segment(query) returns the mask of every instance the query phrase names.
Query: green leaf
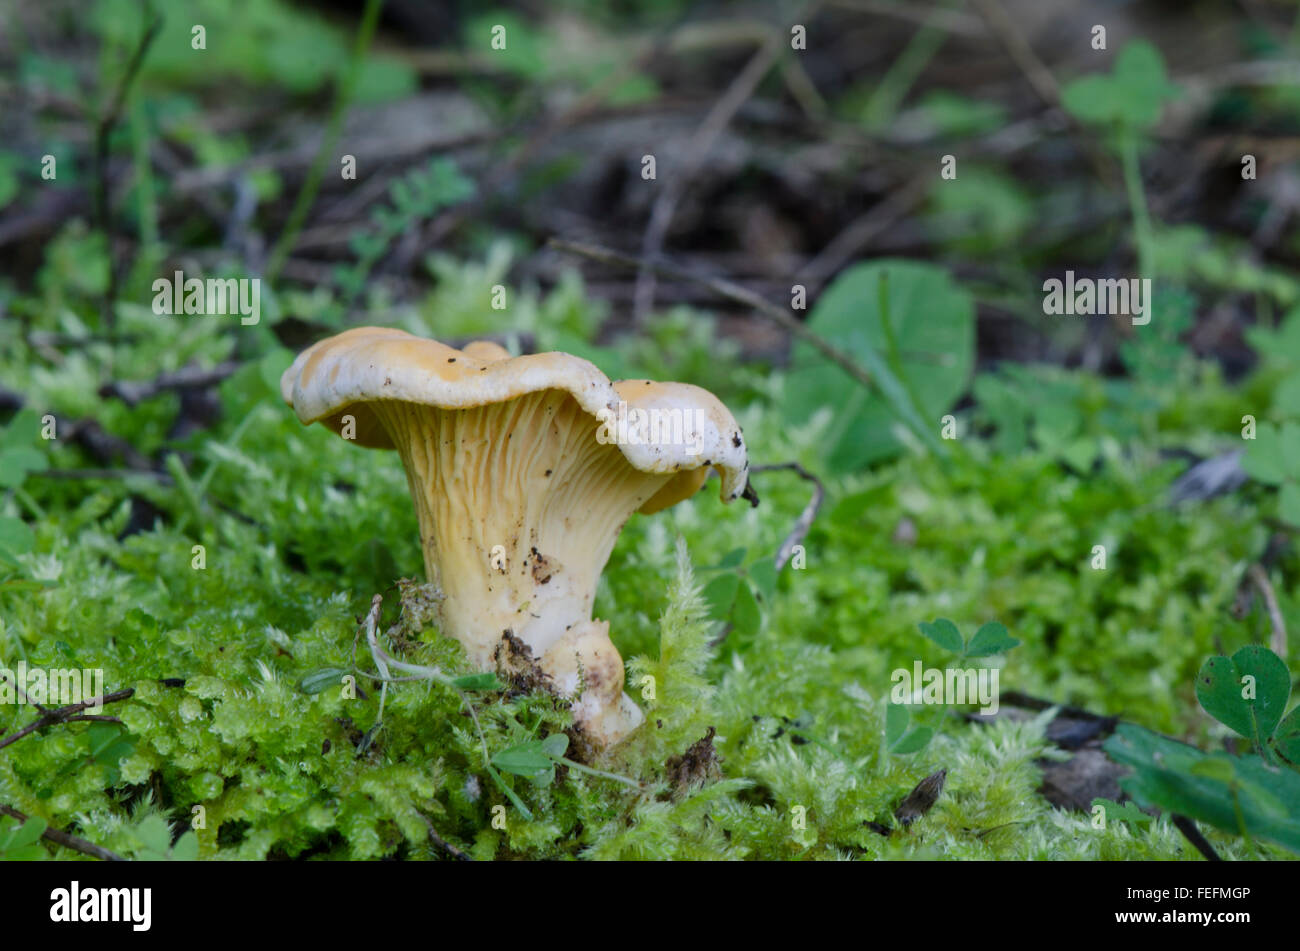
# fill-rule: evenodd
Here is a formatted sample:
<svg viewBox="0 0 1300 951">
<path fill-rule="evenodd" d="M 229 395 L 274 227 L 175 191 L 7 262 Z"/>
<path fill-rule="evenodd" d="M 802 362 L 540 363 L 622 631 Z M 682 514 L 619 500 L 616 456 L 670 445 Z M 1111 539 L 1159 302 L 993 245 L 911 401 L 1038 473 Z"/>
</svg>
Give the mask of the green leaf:
<svg viewBox="0 0 1300 951">
<path fill-rule="evenodd" d="M 1279 451 L 1282 464 L 1291 478 L 1300 478 L 1300 423 L 1288 421 L 1281 425 L 1279 433 Z"/>
<path fill-rule="evenodd" d="M 1295 374 L 1287 377 L 1280 383 L 1274 392 L 1273 407 L 1274 412 L 1281 416 L 1300 417 L 1300 374 Z"/>
<path fill-rule="evenodd" d="M 1102 747 L 1114 761 L 1132 767 L 1135 773 L 1120 780 L 1120 785 L 1142 806 L 1158 808 L 1204 822 L 1231 833 L 1240 833 L 1238 812 L 1248 834 L 1273 841 L 1300 855 L 1300 773 L 1267 765 L 1257 756 L 1231 757 L 1225 753 L 1209 754 L 1132 724 L 1121 724 Z M 1193 768 L 1208 759 L 1229 761 L 1234 774 L 1233 782 L 1223 782 L 1221 768 Z M 1271 802 L 1264 803 L 1253 793 L 1257 785 Z M 1249 795 L 1234 794 L 1234 786 L 1253 794 Z"/>
<path fill-rule="evenodd" d="M 934 732 L 932 728 L 923 726 L 912 730 L 890 748 L 890 752 L 899 755 L 908 755 L 919 751 L 925 748 L 931 740 Z"/>
<path fill-rule="evenodd" d="M 1293 766 L 1300 767 L 1300 706 L 1296 706 L 1278 725 L 1271 740 L 1271 748 L 1286 762 Z"/>
<path fill-rule="evenodd" d="M 543 774 L 553 766 L 553 760 L 543 748 L 542 741 L 529 741 L 496 753 L 492 758 L 492 765 L 505 772 L 530 778 Z"/>
<path fill-rule="evenodd" d="M 1282 520 L 1293 526 L 1300 526 L 1300 483 L 1289 481 L 1284 483 L 1279 493 L 1278 514 Z"/>
<path fill-rule="evenodd" d="M 0 558 L 12 560 L 17 556 L 31 551 L 35 544 L 35 536 L 31 529 L 20 518 L 0 516 Z"/>
<path fill-rule="evenodd" d="M 966 655 L 970 657 L 982 657 L 1006 652 L 1019 645 L 1020 641 L 1009 636 L 1006 627 L 999 622 L 993 621 L 981 626 L 971 640 L 966 649 Z"/>
<path fill-rule="evenodd" d="M 167 822 L 159 815 L 150 815 L 140 822 L 134 831 L 136 837 L 147 849 L 160 855 L 164 855 L 168 852 L 171 842 L 171 830 Z"/>
<path fill-rule="evenodd" d="M 974 307 L 972 299 L 943 269 L 928 263 L 891 259 L 848 267 L 819 295 L 807 322 L 808 328 L 871 372 L 876 386 L 870 391 L 803 341 L 794 347 L 793 368 L 786 381 L 785 411 L 790 422 L 801 425 L 825 406 L 834 410 L 825 451 L 832 466 L 844 472 L 897 453 L 903 446 L 891 429 L 903 423 L 933 448 L 942 416 L 967 389 L 974 360 Z M 881 305 L 881 283 L 887 273 L 887 327 Z"/>
<path fill-rule="evenodd" d="M 712 569 L 706 570 L 725 570 L 734 568 L 743 563 L 747 549 L 742 547 L 734 549 L 726 554 L 719 563 Z"/>
<path fill-rule="evenodd" d="M 709 607 L 709 616 L 716 620 L 726 620 L 730 615 L 732 606 L 736 599 L 737 591 L 740 585 L 740 578 L 735 573 L 726 573 L 715 578 L 702 590 L 702 596 Z"/>
<path fill-rule="evenodd" d="M 6 850 L 17 850 L 38 842 L 48 827 L 47 821 L 39 817 L 30 816 L 11 834 Z"/>
<path fill-rule="evenodd" d="M 0 449 L 17 448 L 31 448 L 40 437 L 40 417 L 34 410 L 24 409 L 15 414 L 6 427 L 0 430 Z"/>
<path fill-rule="evenodd" d="M 342 677 L 348 673 L 346 668 L 328 667 L 313 671 L 303 676 L 298 683 L 298 689 L 303 693 L 309 695 L 315 695 L 342 684 Z"/>
<path fill-rule="evenodd" d="M 483 691 L 491 691 L 504 689 L 504 685 L 499 681 L 495 672 L 479 673 L 460 676 L 452 680 L 452 685 L 462 690 Z"/>
<path fill-rule="evenodd" d="M 755 588 L 755 594 L 761 601 L 770 606 L 775 590 L 777 578 L 774 562 L 765 559 L 752 565 L 748 570 L 748 574 Z"/>
<path fill-rule="evenodd" d="M 1197 676 L 1196 695 L 1203 708 L 1211 715 L 1241 735 L 1261 745 L 1270 737 L 1281 719 L 1290 693 L 1290 675 L 1284 662 L 1270 650 L 1257 645 L 1248 645 L 1235 653 L 1231 659 L 1221 655 L 1207 659 Z M 1245 677 L 1254 678 L 1253 699 L 1242 696 L 1249 688 L 1242 682 Z"/>
<path fill-rule="evenodd" d="M 1289 472 L 1286 466 L 1282 450 L 1282 438 L 1280 430 L 1273 423 L 1263 422 L 1256 427 L 1255 439 L 1249 440 L 1242 461 L 1242 467 L 1248 476 L 1266 485 L 1279 485 L 1287 479 Z"/>
<path fill-rule="evenodd" d="M 48 461 L 44 453 L 30 447 L 12 447 L 0 449 L 0 488 L 14 488 L 21 485 L 29 473 L 36 471 L 42 471 L 48 468 Z"/>
<path fill-rule="evenodd" d="M 901 704 L 889 703 L 886 708 L 885 727 L 886 747 L 891 748 L 903 736 L 910 720 L 910 713 L 907 707 Z"/>
<path fill-rule="evenodd" d="M 1094 808 L 1100 804 L 1104 809 L 1107 823 L 1123 822 L 1139 826 L 1149 825 L 1153 817 L 1143 812 L 1134 804 L 1130 801 L 1121 805 L 1111 800 L 1099 797 L 1094 799 L 1091 804 Z"/>
<path fill-rule="evenodd" d="M 566 733 L 557 732 L 550 735 L 541 741 L 541 750 L 548 756 L 557 759 L 563 757 L 568 747 L 569 739 Z"/>
<path fill-rule="evenodd" d="M 755 635 L 759 630 L 761 625 L 761 613 L 756 599 L 750 585 L 746 582 L 742 582 L 738 587 L 736 597 L 731 615 L 732 622 L 737 632 L 745 636 Z"/>
<path fill-rule="evenodd" d="M 1231 783 L 1235 781 L 1236 774 L 1231 762 L 1225 759 L 1212 759 L 1208 758 L 1196 762 L 1188 770 L 1189 774 L 1215 779 L 1224 783 Z"/>
<path fill-rule="evenodd" d="M 1166 102 L 1177 97 L 1181 89 L 1168 81 L 1162 56 L 1157 48 L 1145 41 L 1128 42 L 1120 53 L 1112 73 L 1083 77 L 1067 84 L 1062 91 L 1062 103 L 1068 111 L 1083 122 L 1142 128 L 1155 124 L 1159 119 Z"/>
<path fill-rule="evenodd" d="M 171 859 L 178 861 L 197 861 L 199 852 L 199 843 L 195 832 L 191 830 L 184 833 L 171 849 Z"/>
<path fill-rule="evenodd" d="M 940 618 L 932 622 L 920 622 L 919 627 L 922 634 L 944 649 L 956 654 L 962 654 L 964 646 L 964 642 L 956 626 L 949 620 L 945 618 Z"/>
</svg>

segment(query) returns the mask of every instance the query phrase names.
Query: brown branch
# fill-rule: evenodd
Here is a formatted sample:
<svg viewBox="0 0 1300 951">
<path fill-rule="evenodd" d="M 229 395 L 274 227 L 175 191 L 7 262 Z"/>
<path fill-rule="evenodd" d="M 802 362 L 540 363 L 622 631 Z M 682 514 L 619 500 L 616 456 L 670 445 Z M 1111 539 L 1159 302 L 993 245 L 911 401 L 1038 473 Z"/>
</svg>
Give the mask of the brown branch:
<svg viewBox="0 0 1300 951">
<path fill-rule="evenodd" d="M 463 851 L 445 840 L 437 833 L 431 821 L 421 813 L 417 813 L 426 825 L 430 840 L 436 846 L 444 851 L 453 859 L 457 861 L 472 861 L 471 857 Z"/>
<path fill-rule="evenodd" d="M 126 861 L 123 857 L 103 847 L 66 832 L 48 826 L 41 837 L 64 847 L 106 861 Z M 25 823 L 30 818 L 18 810 L 0 802 L 0 814 L 8 816 Z"/>
<path fill-rule="evenodd" d="M 127 688 L 123 690 L 93 698 L 45 712 L 28 726 L 0 740 L 0 749 L 10 745 L 30 734 L 47 726 L 65 722 L 75 722 L 88 719 L 95 719 L 95 715 L 86 715 L 82 712 L 91 707 L 95 707 L 129 698 L 134 694 L 134 688 Z"/>
<path fill-rule="evenodd" d="M 794 548 L 805 539 L 823 503 L 825 495 L 824 485 L 818 477 L 809 472 L 797 462 L 752 466 L 750 472 L 757 472 L 779 470 L 792 470 L 801 478 L 814 484 L 810 500 L 800 515 L 790 533 L 786 536 L 775 557 L 775 567 L 778 573 L 790 558 Z"/>
<path fill-rule="evenodd" d="M 174 372 L 163 374 L 151 381 L 138 382 L 124 381 L 110 381 L 99 388 L 98 395 L 102 397 L 116 397 L 132 407 L 143 401 L 167 390 L 198 389 L 209 387 L 224 380 L 236 372 L 243 365 L 237 361 L 226 361 L 211 368 L 203 368 L 196 366 L 188 366 Z"/>
<path fill-rule="evenodd" d="M 726 279 L 701 276 L 662 260 L 648 263 L 650 268 L 663 275 L 695 283 L 707 288 L 717 295 L 747 306 L 772 320 L 794 336 L 804 341 L 864 386 L 870 388 L 874 386 L 870 373 L 844 353 L 820 337 L 786 311 L 751 291 Z M 548 246 L 610 265 L 634 268 L 640 268 L 642 259 L 597 245 L 571 241 L 553 237 L 548 241 Z"/>
<path fill-rule="evenodd" d="M 775 63 L 785 39 L 780 30 L 775 29 L 717 101 L 693 134 L 680 167 L 676 169 L 654 203 L 642 240 L 642 261 L 638 271 L 634 301 L 634 320 L 641 321 L 653 306 L 655 290 L 655 273 L 649 262 L 658 257 L 677 206 L 687 186 L 711 150 L 721 132 L 730 122 L 743 103 L 751 97 L 759 83 Z"/>
<path fill-rule="evenodd" d="M 907 214 L 927 196 L 932 177 L 929 173 L 917 176 L 901 188 L 891 192 L 889 196 L 847 226 L 798 272 L 797 280 L 817 289 L 850 260 L 857 255 L 875 238 Z"/>
</svg>

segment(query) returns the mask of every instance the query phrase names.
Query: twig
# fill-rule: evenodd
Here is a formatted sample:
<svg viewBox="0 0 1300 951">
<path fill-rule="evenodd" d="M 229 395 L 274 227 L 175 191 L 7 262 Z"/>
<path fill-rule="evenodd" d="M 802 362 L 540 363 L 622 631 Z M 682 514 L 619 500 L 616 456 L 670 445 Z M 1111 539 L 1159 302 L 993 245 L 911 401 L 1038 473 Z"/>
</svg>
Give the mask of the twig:
<svg viewBox="0 0 1300 951">
<path fill-rule="evenodd" d="M 43 838 L 69 849 L 106 861 L 126 861 L 123 857 L 103 847 L 66 832 L 48 826 L 42 834 Z M 0 813 L 25 823 L 29 817 L 18 810 L 4 804 L 0 803 Z"/>
<path fill-rule="evenodd" d="M 1048 107 L 1060 110 L 1076 131 L 1082 130 L 1080 124 L 1062 105 L 1060 87 L 1051 71 L 1030 45 L 999 0 L 973 0 L 975 6 L 1003 47 L 1023 73 L 1036 94 Z M 1102 181 L 1109 184 L 1115 181 L 1114 169 L 1096 148 L 1087 130 L 1083 130 L 1083 148 Z"/>
<path fill-rule="evenodd" d="M 10 745 L 30 734 L 47 726 L 65 722 L 76 722 L 94 719 L 103 720 L 104 718 L 84 714 L 83 711 L 91 707 L 97 707 L 129 698 L 134 694 L 134 688 L 127 688 L 123 690 L 93 698 L 45 712 L 28 726 L 0 740 L 0 749 Z M 113 718 L 107 718 L 112 722 L 120 722 Z"/>
<path fill-rule="evenodd" d="M 638 272 L 634 304 L 634 320 L 641 321 L 653 306 L 655 287 L 655 272 L 649 263 L 659 256 L 678 203 L 690 182 L 722 132 L 744 102 L 748 100 L 777 59 L 785 40 L 785 34 L 774 28 L 767 39 L 717 101 L 693 134 L 681 166 L 675 169 L 653 206 L 642 241 L 642 261 Z"/>
<path fill-rule="evenodd" d="M 151 469 L 134 469 L 93 468 L 89 469 L 50 469 L 31 473 L 32 478 L 45 478 L 79 480 L 116 480 L 134 477 L 143 477 L 155 480 L 164 485 L 173 485 L 175 480 L 167 473 Z"/>
<path fill-rule="evenodd" d="M 96 125 L 94 157 L 94 191 L 97 222 L 108 243 L 109 262 L 107 286 L 102 305 L 103 322 L 106 329 L 112 329 L 115 320 L 114 311 L 118 288 L 118 274 L 112 258 L 112 241 L 113 231 L 110 216 L 108 176 L 109 137 L 120 116 L 128 93 L 142 65 L 149 48 L 161 30 L 163 18 L 154 8 L 151 0 L 143 0 L 142 9 L 147 19 L 137 46 L 117 87 L 110 108 L 101 115 Z"/>
<path fill-rule="evenodd" d="M 227 361 L 207 369 L 195 366 L 186 367 L 174 372 L 162 374 L 153 380 L 144 382 L 112 381 L 101 386 L 98 391 L 100 397 L 116 397 L 132 407 L 146 399 L 168 390 L 205 388 L 220 382 L 236 372 L 242 364 L 237 361 Z"/>
<path fill-rule="evenodd" d="M 927 195 L 932 176 L 924 174 L 917 176 L 900 189 L 895 190 L 883 201 L 875 205 L 868 212 L 851 223 L 833 239 L 810 261 L 798 272 L 797 280 L 814 289 L 819 287 L 875 238 L 912 210 Z"/>
<path fill-rule="evenodd" d="M 786 536 L 775 557 L 775 568 L 779 573 L 791 556 L 793 549 L 805 539 L 823 503 L 825 495 L 824 485 L 818 477 L 809 472 L 797 462 L 763 465 L 751 467 L 750 472 L 781 470 L 793 470 L 800 478 L 813 483 L 813 491 L 810 500 L 800 515 L 790 533 Z"/>
<path fill-rule="evenodd" d="M 1251 565 L 1246 574 L 1259 590 L 1263 598 L 1271 624 L 1272 632 L 1270 647 L 1280 658 L 1286 659 L 1288 642 L 1286 625 L 1273 588 L 1263 567 L 1257 563 Z"/>
<path fill-rule="evenodd" d="M 431 821 L 421 813 L 417 813 L 427 827 L 429 838 L 434 845 L 446 852 L 451 858 L 457 861 L 473 861 L 470 856 L 455 846 L 443 839 L 436 831 Z"/>
<path fill-rule="evenodd" d="M 864 386 L 873 389 L 874 383 L 870 373 L 849 357 L 816 334 L 784 310 L 749 290 L 725 279 L 700 276 L 661 259 L 647 264 L 650 268 L 663 275 L 700 284 L 718 295 L 749 307 L 774 321 L 787 331 L 810 345 Z M 594 244 L 571 241 L 553 237 L 548 242 L 549 246 L 610 265 L 634 268 L 640 268 L 642 261 L 636 257 Z"/>
<path fill-rule="evenodd" d="M 1171 818 L 1174 825 L 1202 855 L 1208 861 L 1217 862 L 1223 860 L 1201 832 L 1192 820 L 1185 816 L 1172 813 Z"/>
</svg>

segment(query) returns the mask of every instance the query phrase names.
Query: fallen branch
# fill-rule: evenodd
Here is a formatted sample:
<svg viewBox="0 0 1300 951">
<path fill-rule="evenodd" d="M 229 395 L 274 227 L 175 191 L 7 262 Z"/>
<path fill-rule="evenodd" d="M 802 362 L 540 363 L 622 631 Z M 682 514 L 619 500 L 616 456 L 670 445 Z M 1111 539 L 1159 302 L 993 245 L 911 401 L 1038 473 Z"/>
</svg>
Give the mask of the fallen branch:
<svg viewBox="0 0 1300 951">
<path fill-rule="evenodd" d="M 118 718 L 87 714 L 82 712 L 91 707 L 97 707 L 129 698 L 134 694 L 134 687 L 122 690 L 51 710 L 45 710 L 40 717 L 24 728 L 0 740 L 0 749 L 10 745 L 30 734 L 51 725 L 67 722 L 120 722 Z"/>
<path fill-rule="evenodd" d="M 98 391 L 100 397 L 116 397 L 132 407 L 164 391 L 206 388 L 222 381 L 236 372 L 243 365 L 237 361 L 227 361 L 210 368 L 188 366 L 174 372 L 162 374 L 151 381 L 136 382 L 126 381 L 113 381 L 103 384 Z"/>
<path fill-rule="evenodd" d="M 678 203 L 692 179 L 717 140 L 743 103 L 752 96 L 759 83 L 775 63 L 784 44 L 784 36 L 774 28 L 765 41 L 715 104 L 693 134 L 680 169 L 676 169 L 653 205 L 642 240 L 642 258 L 638 271 L 634 304 L 634 320 L 641 322 L 653 306 L 655 290 L 655 273 L 649 262 L 658 258 Z"/>
<path fill-rule="evenodd" d="M 41 837 L 56 844 L 105 861 L 126 861 L 123 857 L 103 847 L 66 832 L 48 826 Z M 0 804 L 0 815 L 5 815 L 25 823 L 29 817 L 18 810 L 4 804 Z"/>
<path fill-rule="evenodd" d="M 788 561 L 795 547 L 801 544 L 806 537 L 824 501 L 825 489 L 820 479 L 795 462 L 753 466 L 751 472 L 782 470 L 793 470 L 801 479 L 813 483 L 813 491 L 810 500 L 800 515 L 790 533 L 786 536 L 775 557 L 775 567 L 778 573 Z"/>
<path fill-rule="evenodd" d="M 473 861 L 470 856 L 438 835 L 431 821 L 421 813 L 417 812 L 427 828 L 430 841 L 437 847 L 444 851 L 453 859 L 457 861 Z"/>
</svg>

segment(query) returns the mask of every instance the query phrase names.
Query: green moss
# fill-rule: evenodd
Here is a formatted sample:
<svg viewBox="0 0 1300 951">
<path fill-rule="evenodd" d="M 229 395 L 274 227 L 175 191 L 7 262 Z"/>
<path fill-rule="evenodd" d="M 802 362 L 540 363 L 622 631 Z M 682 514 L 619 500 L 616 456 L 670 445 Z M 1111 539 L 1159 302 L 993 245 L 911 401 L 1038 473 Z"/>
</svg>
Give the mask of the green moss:
<svg viewBox="0 0 1300 951">
<path fill-rule="evenodd" d="M 136 688 L 108 711 L 122 719 L 120 735 L 98 752 L 86 723 L 63 724 L 0 751 L 0 800 L 125 854 L 144 854 L 158 815 L 180 836 L 202 806 L 201 858 L 444 858 L 428 831 L 476 858 L 1197 858 L 1163 818 L 1139 833 L 1056 811 L 1038 794 L 1043 722 L 973 726 L 953 714 L 926 714 L 939 736 L 914 756 L 889 756 L 881 747 L 890 670 L 943 661 L 915 624 L 944 615 L 966 630 L 998 618 L 1023 644 L 1005 658 L 1001 686 L 1118 715 L 1204 744 L 1210 738 L 1190 686 L 1203 657 L 1258 639 L 1260 615 L 1230 616 L 1240 566 L 1259 554 L 1268 532 L 1261 498 L 1248 491 L 1179 511 L 1162 503 L 1176 469 L 1150 447 L 1207 442 L 1203 421 L 1239 419 L 1241 396 L 1209 372 L 1187 401 L 1104 405 L 1130 422 L 1123 441 L 1096 425 L 1097 466 L 1084 477 L 1049 451 L 1029 447 L 1007 456 L 975 437 L 951 463 L 909 454 L 862 473 L 827 479 L 827 501 L 805 542 L 807 567 L 783 569 L 756 629 L 722 633 L 700 599 L 692 565 L 716 565 L 734 548 L 768 561 L 807 501 L 808 486 L 785 471 L 755 474 L 761 507 L 721 506 L 710 489 L 672 510 L 628 523 L 601 581 L 595 605 L 629 664 L 628 691 L 646 710 L 647 726 L 594 766 L 639 781 L 641 789 L 563 768 L 549 782 L 501 776 L 535 817 L 527 821 L 487 771 L 487 755 L 566 728 L 571 716 L 553 697 L 470 693 L 482 735 L 455 692 L 433 683 L 392 685 L 378 731 L 379 687 L 361 675 L 355 700 L 338 684 L 310 694 L 299 683 L 325 668 L 350 669 L 358 621 L 377 591 L 386 595 L 385 626 L 396 618 L 395 578 L 418 574 L 421 558 L 405 477 L 394 454 L 359 450 L 318 427 L 303 428 L 280 403 L 274 380 L 287 355 L 250 336 L 241 343 L 268 354 L 221 385 L 223 420 L 170 466 L 174 479 L 27 480 L 24 490 L 45 515 L 37 519 L 12 492 L 0 497 L 0 516 L 23 518 L 35 533 L 35 548 L 0 575 L 39 586 L 0 585 L 0 660 L 103 669 L 107 689 Z M 178 401 L 165 394 L 132 409 L 98 396 L 99 366 L 112 365 L 117 379 L 144 379 L 193 359 L 211 366 L 236 352 L 232 332 L 206 320 L 176 321 L 161 335 L 154 315 L 124 307 L 121 325 L 131 344 L 95 344 L 54 371 L 12 334 L 0 351 L 0 378 L 61 420 L 90 417 L 146 453 L 165 446 Z M 785 378 L 734 364 L 705 331 L 674 335 L 681 314 L 666 318 L 653 361 L 643 341 L 609 349 L 632 372 L 697 379 L 731 400 L 758 462 L 797 460 L 823 474 L 818 424 L 790 430 L 775 409 Z M 595 313 L 572 281 L 546 299 L 525 295 L 520 329 L 585 334 Z M 875 832 L 917 781 L 942 768 L 948 780 L 935 808 L 904 830 Z M 702 784 L 674 788 L 666 764 L 713 730 L 719 769 Z M 37 329 L 78 334 L 95 301 L 55 278 L 70 297 L 33 317 Z M 467 671 L 459 646 L 425 630 L 406 659 L 457 674 Z M 481 299 L 449 285 L 440 293 L 449 326 L 482 330 Z M 81 450 L 61 438 L 42 448 L 57 468 L 90 466 Z M 0 706 L 0 735 L 29 722 L 31 708 Z M 1244 854 L 1233 838 L 1207 833 L 1224 855 Z M 497 272 L 479 267 L 462 275 L 468 288 Z M 1096 544 L 1107 547 L 1106 570 L 1089 566 Z M 194 546 L 203 545 L 206 568 L 193 568 Z"/>
</svg>

